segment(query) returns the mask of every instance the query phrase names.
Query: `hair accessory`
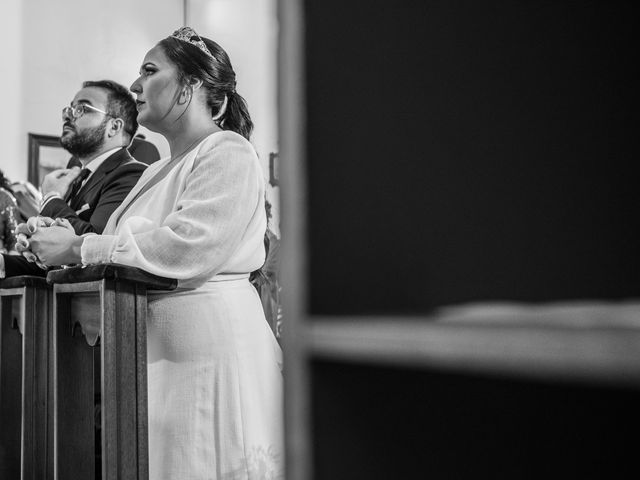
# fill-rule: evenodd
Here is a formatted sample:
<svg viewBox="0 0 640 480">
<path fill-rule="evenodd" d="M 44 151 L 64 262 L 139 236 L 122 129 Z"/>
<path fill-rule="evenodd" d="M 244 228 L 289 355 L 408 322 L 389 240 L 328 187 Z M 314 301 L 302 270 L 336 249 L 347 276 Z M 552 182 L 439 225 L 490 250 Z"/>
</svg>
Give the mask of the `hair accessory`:
<svg viewBox="0 0 640 480">
<path fill-rule="evenodd" d="M 215 122 L 216 122 L 220 121 L 225 114 L 227 109 L 228 103 L 228 97 L 226 94 L 220 108 L 217 114 L 211 118 Z"/>
<path fill-rule="evenodd" d="M 213 56 L 200 36 L 190 27 L 185 26 L 175 31 L 171 36 L 172 37 L 177 39 L 191 44 L 195 46 L 210 57 L 214 58 Z"/>
</svg>

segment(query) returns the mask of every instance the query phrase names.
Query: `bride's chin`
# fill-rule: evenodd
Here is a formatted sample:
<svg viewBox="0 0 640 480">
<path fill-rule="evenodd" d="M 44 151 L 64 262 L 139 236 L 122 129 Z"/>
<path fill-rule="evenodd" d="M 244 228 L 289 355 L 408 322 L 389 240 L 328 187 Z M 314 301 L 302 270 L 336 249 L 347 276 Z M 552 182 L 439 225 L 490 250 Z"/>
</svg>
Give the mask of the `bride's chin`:
<svg viewBox="0 0 640 480">
<path fill-rule="evenodd" d="M 150 122 L 146 115 L 143 112 L 139 112 L 137 118 L 137 122 L 139 125 L 149 129 L 151 129 L 151 124 L 154 122 Z"/>
<path fill-rule="evenodd" d="M 162 133 L 161 130 L 162 130 L 158 125 L 153 122 L 138 119 L 138 124 L 146 129 L 155 133 Z"/>
</svg>

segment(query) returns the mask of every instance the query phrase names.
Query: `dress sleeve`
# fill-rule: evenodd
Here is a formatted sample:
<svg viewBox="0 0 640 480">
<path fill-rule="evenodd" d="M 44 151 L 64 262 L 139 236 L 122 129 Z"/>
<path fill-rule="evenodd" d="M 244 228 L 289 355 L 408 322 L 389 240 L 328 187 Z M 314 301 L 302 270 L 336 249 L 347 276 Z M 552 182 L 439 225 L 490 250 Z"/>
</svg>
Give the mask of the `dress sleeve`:
<svg viewBox="0 0 640 480">
<path fill-rule="evenodd" d="M 84 264 L 110 262 L 128 265 L 140 268 L 151 273 L 180 280 L 214 275 L 220 271 L 231 256 L 236 255 L 250 237 L 254 237 L 249 227 L 256 215 L 265 215 L 261 195 L 262 176 L 258 161 L 250 145 L 236 142 L 224 142 L 200 154 L 186 180 L 185 187 L 177 201 L 174 209 L 159 226 L 143 216 L 129 216 L 118 226 L 116 235 L 94 235 L 86 236 L 81 250 Z"/>
</svg>

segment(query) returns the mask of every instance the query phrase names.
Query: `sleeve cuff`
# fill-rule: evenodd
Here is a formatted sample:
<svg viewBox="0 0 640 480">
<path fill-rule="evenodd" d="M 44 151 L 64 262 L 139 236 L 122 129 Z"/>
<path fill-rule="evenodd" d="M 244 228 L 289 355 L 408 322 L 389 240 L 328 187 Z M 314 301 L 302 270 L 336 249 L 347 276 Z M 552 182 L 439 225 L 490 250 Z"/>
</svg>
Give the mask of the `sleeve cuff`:
<svg viewBox="0 0 640 480">
<path fill-rule="evenodd" d="M 47 203 L 51 200 L 55 198 L 62 200 L 64 200 L 63 199 L 59 192 L 53 191 L 52 191 L 48 193 L 43 197 L 40 207 L 40 213 L 41 213 Z"/>
<path fill-rule="evenodd" d="M 113 235 L 98 235 L 93 233 L 90 233 L 83 235 L 84 239 L 81 248 L 81 256 L 83 265 L 106 263 L 111 262 L 111 258 L 115 247 L 117 237 Z"/>
</svg>

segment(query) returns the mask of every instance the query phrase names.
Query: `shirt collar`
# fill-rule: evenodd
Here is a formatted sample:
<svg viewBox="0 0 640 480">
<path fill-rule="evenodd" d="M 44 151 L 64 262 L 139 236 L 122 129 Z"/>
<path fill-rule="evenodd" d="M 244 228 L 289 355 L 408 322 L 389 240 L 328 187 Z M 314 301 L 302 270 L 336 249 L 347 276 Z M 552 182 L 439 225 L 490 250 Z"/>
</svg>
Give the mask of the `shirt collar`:
<svg viewBox="0 0 640 480">
<path fill-rule="evenodd" d="M 124 147 L 117 147 L 102 153 L 92 160 L 84 167 L 90 170 L 90 173 L 87 179 L 95 172 L 104 161 L 114 153 Z"/>
</svg>

